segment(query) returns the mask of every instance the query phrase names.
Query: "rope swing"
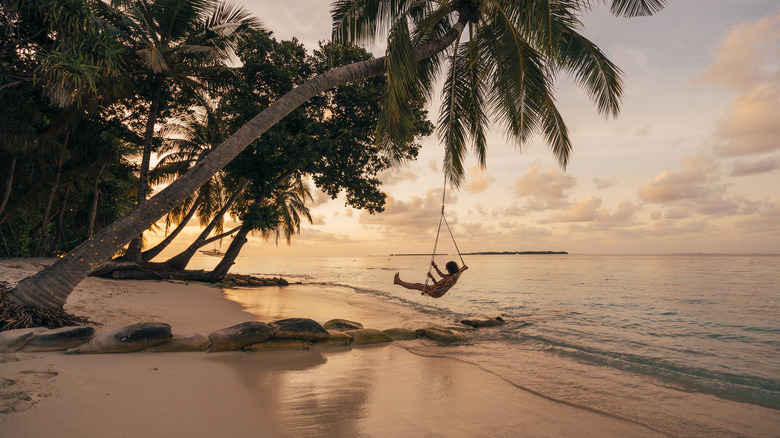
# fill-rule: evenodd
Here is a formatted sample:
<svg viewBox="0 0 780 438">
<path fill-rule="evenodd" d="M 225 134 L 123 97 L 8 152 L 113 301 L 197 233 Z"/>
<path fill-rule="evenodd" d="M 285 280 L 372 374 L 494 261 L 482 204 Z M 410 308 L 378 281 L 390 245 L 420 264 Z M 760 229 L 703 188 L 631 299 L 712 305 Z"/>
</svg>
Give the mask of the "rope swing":
<svg viewBox="0 0 780 438">
<path fill-rule="evenodd" d="M 425 282 L 425 289 L 422 295 L 428 295 L 434 298 L 438 298 L 444 295 L 458 280 L 460 276 L 467 268 L 454 236 L 445 216 L 446 178 L 445 176 L 442 197 L 441 214 L 430 262 L 428 267 L 428 271 Z M 431 271 L 434 265 L 434 260 L 436 253 L 442 226 L 442 223 L 444 223 L 451 238 L 460 259 L 461 265 L 458 271 L 436 282 L 430 288 L 428 285 L 431 275 Z"/>
</svg>

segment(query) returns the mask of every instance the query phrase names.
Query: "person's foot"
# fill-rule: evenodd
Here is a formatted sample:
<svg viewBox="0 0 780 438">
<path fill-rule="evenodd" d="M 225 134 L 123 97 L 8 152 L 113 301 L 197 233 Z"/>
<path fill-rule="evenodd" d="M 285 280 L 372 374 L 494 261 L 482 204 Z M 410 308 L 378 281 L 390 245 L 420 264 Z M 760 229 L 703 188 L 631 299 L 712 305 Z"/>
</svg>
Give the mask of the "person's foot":
<svg viewBox="0 0 780 438">
<path fill-rule="evenodd" d="M 394 276 L 394 284 L 400 284 L 400 274 L 398 271 Z"/>
</svg>

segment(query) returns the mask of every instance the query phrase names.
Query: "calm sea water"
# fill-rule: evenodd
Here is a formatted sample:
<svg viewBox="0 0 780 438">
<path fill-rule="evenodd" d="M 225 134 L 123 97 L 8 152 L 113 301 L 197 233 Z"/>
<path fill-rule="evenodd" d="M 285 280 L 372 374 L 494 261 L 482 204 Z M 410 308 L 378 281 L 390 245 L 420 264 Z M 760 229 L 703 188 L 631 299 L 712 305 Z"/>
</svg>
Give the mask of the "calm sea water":
<svg viewBox="0 0 780 438">
<path fill-rule="evenodd" d="M 517 386 L 554 400 L 596 410 L 654 427 L 661 432 L 676 436 L 780 436 L 780 255 L 487 255 L 465 257 L 470 268 L 449 293 L 437 301 L 391 284 L 395 271 L 408 281 L 424 281 L 429 257 L 288 257 L 240 259 L 233 271 L 284 277 L 292 281 L 349 287 L 349 293 L 365 294 L 406 307 L 410 313 L 450 325 L 467 316 L 504 316 L 506 326 L 475 331 L 467 344 L 454 349 L 415 345 L 407 348 L 418 354 L 455 357 L 494 373 Z M 437 257 L 441 265 L 448 257 Z"/>
</svg>

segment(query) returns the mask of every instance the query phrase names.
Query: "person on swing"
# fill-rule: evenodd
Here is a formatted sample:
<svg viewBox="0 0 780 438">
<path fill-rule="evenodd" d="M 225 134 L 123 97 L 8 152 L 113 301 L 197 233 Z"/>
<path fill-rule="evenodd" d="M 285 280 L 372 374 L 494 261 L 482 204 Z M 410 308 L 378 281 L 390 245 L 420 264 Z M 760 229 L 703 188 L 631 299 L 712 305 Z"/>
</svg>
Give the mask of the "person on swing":
<svg viewBox="0 0 780 438">
<path fill-rule="evenodd" d="M 440 282 L 446 280 L 459 273 L 460 269 L 458 265 L 455 261 L 450 261 L 444 266 L 448 273 L 446 274 L 439 270 L 438 267 L 433 260 L 431 264 L 441 278 L 438 282 L 433 275 L 429 271 L 428 276 L 433 282 L 433 284 L 427 286 L 422 283 L 413 283 L 404 281 L 400 279 L 400 273 L 397 272 L 394 277 L 394 284 L 397 284 L 405 288 L 413 290 L 418 290 L 424 293 L 434 288 Z M 466 269 L 465 265 L 463 269 Z"/>
</svg>

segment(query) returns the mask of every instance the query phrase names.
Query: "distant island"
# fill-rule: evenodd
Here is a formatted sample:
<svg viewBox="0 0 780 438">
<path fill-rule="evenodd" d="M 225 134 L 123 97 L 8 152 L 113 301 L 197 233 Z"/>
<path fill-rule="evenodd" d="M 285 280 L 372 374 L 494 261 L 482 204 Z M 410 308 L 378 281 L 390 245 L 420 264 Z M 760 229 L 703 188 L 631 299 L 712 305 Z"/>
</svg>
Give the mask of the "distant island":
<svg viewBox="0 0 780 438">
<path fill-rule="evenodd" d="M 496 251 L 489 251 L 485 252 L 481 252 L 463 253 L 460 255 L 566 255 L 569 253 L 565 251 L 504 251 L 500 252 Z M 389 254 L 389 256 L 430 256 L 430 254 L 414 253 L 405 254 L 403 253 L 396 254 Z M 438 256 L 448 255 L 450 254 L 444 253 L 439 253 Z"/>
<path fill-rule="evenodd" d="M 504 251 L 500 252 L 494 251 L 488 251 L 486 252 L 482 252 L 464 253 L 461 255 L 540 255 L 538 254 L 544 255 L 548 254 L 557 255 L 565 255 L 569 253 L 565 251 Z"/>
</svg>

